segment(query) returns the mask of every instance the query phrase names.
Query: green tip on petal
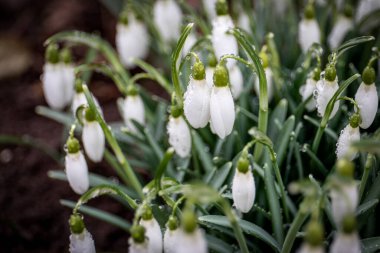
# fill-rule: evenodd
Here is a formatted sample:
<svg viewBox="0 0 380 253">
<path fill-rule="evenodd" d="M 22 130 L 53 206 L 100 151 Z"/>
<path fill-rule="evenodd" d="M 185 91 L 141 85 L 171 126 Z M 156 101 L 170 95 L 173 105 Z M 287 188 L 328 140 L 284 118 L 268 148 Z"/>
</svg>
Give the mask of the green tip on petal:
<svg viewBox="0 0 380 253">
<path fill-rule="evenodd" d="M 228 5 L 226 1 L 227 0 L 217 0 L 216 4 L 215 2 L 215 7 L 216 13 L 218 16 L 227 15 L 228 13 Z"/>
<path fill-rule="evenodd" d="M 61 50 L 60 55 L 60 61 L 66 64 L 68 64 L 72 62 L 72 57 L 71 50 L 69 48 L 65 48 Z"/>
<path fill-rule="evenodd" d="M 215 69 L 213 77 L 213 81 L 215 86 L 218 87 L 224 87 L 228 86 L 229 82 L 229 76 L 228 71 L 225 65 L 223 64 L 218 64 Z"/>
<path fill-rule="evenodd" d="M 354 11 L 352 5 L 348 4 L 346 4 L 344 8 L 344 15 L 349 18 L 352 18 L 354 13 Z"/>
<path fill-rule="evenodd" d="M 180 117 L 183 113 L 183 108 L 177 105 L 173 105 L 172 107 L 171 105 L 171 115 L 175 118 L 176 118 Z"/>
<path fill-rule="evenodd" d="M 342 221 L 342 228 L 343 232 L 347 234 L 351 234 L 353 232 L 357 229 L 357 223 L 356 218 L 354 214 L 349 214 L 345 216 Z"/>
<path fill-rule="evenodd" d="M 374 83 L 376 78 L 376 76 L 375 71 L 373 67 L 369 67 L 367 66 L 364 70 L 362 74 L 362 79 L 365 84 L 370 85 Z"/>
<path fill-rule="evenodd" d="M 81 93 L 83 92 L 83 88 L 82 83 L 83 85 L 83 80 L 79 78 L 76 78 L 75 83 L 75 89 L 76 93 Z"/>
<path fill-rule="evenodd" d="M 336 77 L 336 70 L 335 66 L 330 65 L 326 67 L 325 72 L 325 79 L 331 82 L 334 81 L 335 81 Z"/>
<path fill-rule="evenodd" d="M 49 44 L 47 48 L 46 47 L 45 56 L 45 60 L 50 63 L 55 64 L 59 62 L 59 52 L 58 45 L 56 44 Z"/>
<path fill-rule="evenodd" d="M 196 80 L 204 80 L 206 75 L 205 70 L 204 64 L 200 61 L 196 61 L 193 66 L 192 69 L 192 77 Z"/>
<path fill-rule="evenodd" d="M 350 118 L 350 125 L 353 129 L 354 128 L 360 127 L 359 126 L 361 122 L 361 118 L 359 114 L 357 113 L 353 114 Z"/>
<path fill-rule="evenodd" d="M 306 229 L 306 233 L 305 240 L 309 245 L 314 246 L 319 246 L 323 244 L 324 236 L 324 230 L 322 224 L 317 221 L 313 220 L 309 222 Z"/>
<path fill-rule="evenodd" d="M 80 234 L 84 231 L 85 227 L 83 220 L 81 216 L 82 215 L 76 214 L 72 214 L 70 217 L 69 221 L 70 229 L 73 234 Z"/>
<path fill-rule="evenodd" d="M 171 231 L 177 229 L 178 227 L 178 219 L 174 216 L 170 216 L 168 222 L 167 221 L 167 226 Z"/>
<path fill-rule="evenodd" d="M 320 80 L 321 69 L 318 67 L 314 69 L 312 74 L 313 80 L 318 81 Z"/>
<path fill-rule="evenodd" d="M 153 217 L 152 209 L 147 205 L 144 205 L 142 211 L 141 219 L 142 218 L 144 220 L 151 220 Z"/>
<path fill-rule="evenodd" d="M 134 242 L 139 243 L 143 243 L 145 240 L 145 228 L 143 226 L 139 225 L 135 225 L 130 228 L 131 237 L 133 238 Z"/>
<path fill-rule="evenodd" d="M 315 10 L 313 5 L 312 4 L 308 4 L 305 8 L 304 13 L 304 15 L 306 19 L 314 19 L 315 15 Z"/>
<path fill-rule="evenodd" d="M 188 209 L 184 211 L 182 215 L 182 224 L 184 231 L 188 233 L 192 233 L 197 227 L 197 218 L 194 212 Z"/>
<path fill-rule="evenodd" d="M 90 108 L 86 108 L 85 113 L 85 118 L 87 122 L 91 122 L 96 120 L 96 116 L 92 109 Z"/>
<path fill-rule="evenodd" d="M 237 168 L 239 172 L 244 173 L 244 174 L 248 172 L 249 168 L 249 162 L 247 158 L 241 157 L 240 157 L 237 164 Z"/>
<path fill-rule="evenodd" d="M 341 176 L 349 178 L 353 178 L 355 166 L 354 167 L 354 163 L 348 160 L 343 158 L 338 160 L 336 166 L 337 173 Z"/>
<path fill-rule="evenodd" d="M 67 152 L 71 154 L 75 154 L 79 152 L 80 148 L 79 140 L 74 137 L 70 136 L 67 141 L 66 143 L 67 151 Z"/>
</svg>

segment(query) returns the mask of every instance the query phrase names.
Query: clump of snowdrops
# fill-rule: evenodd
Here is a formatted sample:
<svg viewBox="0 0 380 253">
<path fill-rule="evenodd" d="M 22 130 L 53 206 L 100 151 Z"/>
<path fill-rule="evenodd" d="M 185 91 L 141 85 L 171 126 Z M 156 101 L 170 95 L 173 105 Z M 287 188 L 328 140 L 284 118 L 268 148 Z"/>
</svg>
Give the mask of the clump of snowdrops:
<svg viewBox="0 0 380 253">
<path fill-rule="evenodd" d="M 73 208 L 69 223 L 71 231 L 70 253 L 95 252 L 95 243 L 83 220 L 89 215 L 124 229 L 130 252 L 306 252 L 330 252 L 334 253 L 373 252 L 380 249 L 380 230 L 376 226 L 380 187 L 377 162 L 380 149 L 378 98 L 379 18 L 380 2 L 375 0 L 349 1 L 245 1 L 205 0 L 198 10 L 184 2 L 171 0 L 137 1 L 131 0 L 122 5 L 117 1 L 103 1 L 118 17 L 115 42 L 116 50 L 99 36 L 76 31 L 58 33 L 46 41 L 46 62 L 42 78 L 45 97 L 50 108 L 38 107 L 38 113 L 59 121 L 68 127 L 65 162 L 65 171 L 50 171 L 51 177 L 67 181 L 79 197 L 77 203 L 62 199 L 63 205 Z M 91 72 L 99 72 L 109 77 L 120 91 L 121 96 L 117 102 L 123 122 L 106 122 L 100 104 L 91 92 Z M 87 206 L 88 201 L 108 194 L 125 206 L 127 212 L 134 212 L 133 221 Z M 107 178 L 89 171 L 86 160 L 96 163 L 104 159 L 115 171 L 115 178 Z M 149 79 L 169 94 L 170 101 L 157 97 L 140 85 L 143 79 Z M 78 44 L 88 48 L 88 56 L 83 60 L 74 61 L 70 49 Z M 141 71 L 133 75 L 129 70 L 137 68 Z M 95 62 L 96 55 L 101 55 L 104 60 Z"/>
</svg>

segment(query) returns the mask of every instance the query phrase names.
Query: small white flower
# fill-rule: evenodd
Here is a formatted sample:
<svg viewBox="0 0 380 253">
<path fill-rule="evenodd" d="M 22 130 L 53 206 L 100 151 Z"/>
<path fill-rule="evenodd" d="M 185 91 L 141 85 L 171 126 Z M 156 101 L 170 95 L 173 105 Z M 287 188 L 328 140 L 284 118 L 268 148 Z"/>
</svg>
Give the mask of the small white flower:
<svg viewBox="0 0 380 253">
<path fill-rule="evenodd" d="M 77 109 L 82 105 L 86 105 L 88 104 L 87 101 L 85 94 L 82 92 L 78 92 L 80 93 L 75 93 L 72 102 L 72 106 L 71 104 L 72 111 L 74 115 L 75 116 Z"/>
<path fill-rule="evenodd" d="M 222 56 L 227 54 L 231 54 L 238 55 L 238 45 L 235 37 L 231 34 L 226 33 L 228 30 L 234 27 L 233 21 L 229 15 L 223 15 L 221 16 L 217 16 L 214 20 L 212 26 L 213 26 L 212 31 L 212 42 L 215 54 L 218 60 Z M 235 64 L 235 62 L 228 60 L 227 63 L 228 68 Z"/>
<path fill-rule="evenodd" d="M 183 15 L 180 8 L 174 0 L 159 0 L 155 2 L 153 9 L 153 14 L 154 22 L 158 30 L 161 35 L 163 40 L 168 43 L 175 40 L 179 39 L 181 26 Z"/>
<path fill-rule="evenodd" d="M 312 78 L 308 78 L 306 81 L 306 82 L 307 83 L 300 87 L 300 93 L 302 97 L 302 101 L 306 101 L 306 99 L 313 95 L 313 91 L 315 90 L 317 82 Z M 308 111 L 312 111 L 316 109 L 316 103 L 312 96 L 312 98 L 306 103 L 305 107 Z"/>
<path fill-rule="evenodd" d="M 135 64 L 132 62 L 132 58 L 142 59 L 146 57 L 148 53 L 149 49 L 149 35 L 145 24 L 135 18 L 133 14 L 128 14 L 128 24 L 118 23 L 116 29 L 116 47 L 119 54 L 122 62 L 125 66 L 129 68 L 134 67 Z"/>
<path fill-rule="evenodd" d="M 343 218 L 348 214 L 354 214 L 358 205 L 359 199 L 358 194 L 358 190 L 357 186 L 355 182 L 342 182 L 339 186 L 339 188 L 333 188 L 330 193 L 331 201 L 332 213 L 335 223 L 339 226 L 342 222 Z"/>
<path fill-rule="evenodd" d="M 353 160 L 357 154 L 357 151 L 354 151 L 350 150 L 350 146 L 351 142 L 360 140 L 360 134 L 359 127 L 354 128 L 349 124 L 342 130 L 337 143 L 337 147 L 336 151 L 337 157 L 338 160 L 345 157 L 346 158 L 350 160 Z"/>
<path fill-rule="evenodd" d="M 188 233 L 184 231 L 181 231 L 177 238 L 177 253 L 206 253 L 208 252 L 207 243 L 205 238 L 204 233 L 201 229 L 198 228 L 193 231 L 194 232 Z"/>
<path fill-rule="evenodd" d="M 221 139 L 223 139 L 231 133 L 233 129 L 235 118 L 235 111 L 233 98 L 229 86 L 221 87 L 213 86 L 211 93 L 210 104 L 210 108 L 211 124 L 212 128 Z"/>
<path fill-rule="evenodd" d="M 206 70 L 206 80 L 207 84 L 210 89 L 213 87 L 213 76 L 215 69 L 214 67 L 207 66 L 205 72 Z"/>
<path fill-rule="evenodd" d="M 210 19 L 208 20 L 213 20 L 216 16 L 215 5 L 217 1 L 218 0 L 203 0 L 202 2 L 205 9 L 208 17 Z"/>
<path fill-rule="evenodd" d="M 179 236 L 181 233 L 180 229 L 171 230 L 168 228 L 167 228 L 164 235 L 164 252 L 167 253 L 176 253 L 179 246 L 178 243 L 178 238 L 180 238 Z"/>
<path fill-rule="evenodd" d="M 138 95 L 129 95 L 123 100 L 123 105 L 121 109 L 122 116 L 125 124 L 132 132 L 136 132 L 137 130 L 132 120 L 134 120 L 143 125 L 145 124 L 145 113 L 144 104 L 140 96 Z"/>
<path fill-rule="evenodd" d="M 233 97 L 235 100 L 239 98 L 243 90 L 243 76 L 239 67 L 235 64 L 229 70 L 229 79 L 231 87 L 231 90 Z"/>
<path fill-rule="evenodd" d="M 338 89 L 339 88 L 337 78 L 336 80 L 331 82 L 327 80 L 323 79 L 322 79 L 317 82 L 316 86 L 316 90 L 314 90 L 314 92 L 318 113 L 322 118 L 324 116 L 327 105 L 335 93 Z M 339 108 L 339 100 L 335 102 L 334 106 L 329 118 L 330 119 L 334 117 Z"/>
<path fill-rule="evenodd" d="M 167 129 L 169 137 L 169 144 L 173 147 L 175 151 L 179 156 L 183 158 L 189 156 L 191 149 L 191 139 L 190 130 L 182 115 L 176 118 L 170 115 L 168 124 Z"/>
<path fill-rule="evenodd" d="M 67 178 L 70 185 L 73 190 L 78 194 L 82 194 L 88 190 L 89 186 L 88 168 L 87 165 L 86 161 L 81 151 L 76 152 L 78 153 L 68 153 L 65 158 L 65 166 Z"/>
<path fill-rule="evenodd" d="M 334 238 L 333 242 L 330 249 L 330 253 L 361 253 L 361 248 L 359 236 L 357 232 L 355 231 L 350 234 L 346 234 L 342 232 L 337 232 L 337 233 Z"/>
<path fill-rule="evenodd" d="M 267 94 L 269 103 L 272 100 L 274 91 L 273 90 L 273 85 L 274 87 L 273 80 L 273 73 L 269 67 L 264 68 L 267 84 Z M 260 85 L 258 76 L 256 76 L 254 88 L 257 95 L 258 96 L 260 96 Z"/>
<path fill-rule="evenodd" d="M 349 18 L 342 15 L 343 16 L 339 16 L 328 38 L 328 42 L 331 49 L 335 49 L 339 46 L 340 46 L 347 32 L 353 28 L 353 23 L 352 19 Z"/>
<path fill-rule="evenodd" d="M 325 251 L 323 247 L 321 246 L 311 246 L 311 245 L 307 243 L 303 243 L 300 248 L 301 249 L 298 249 L 297 253 L 324 253 Z"/>
<path fill-rule="evenodd" d="M 314 19 L 302 19 L 299 24 L 298 37 L 301 48 L 303 53 L 306 53 L 310 46 L 314 43 L 320 43 L 321 40 L 320 35 L 320 30 L 317 21 Z"/>
<path fill-rule="evenodd" d="M 255 184 L 252 172 L 250 166 L 247 172 L 243 173 L 236 169 L 232 184 L 232 194 L 234 205 L 239 210 L 244 213 L 249 212 L 253 205 L 255 197 L 256 190 L 255 188 Z"/>
<path fill-rule="evenodd" d="M 184 97 L 184 113 L 188 121 L 192 127 L 197 128 L 202 128 L 206 126 L 210 119 L 210 89 L 207 84 L 206 80 L 196 80 L 191 77 L 186 91 Z"/>
<path fill-rule="evenodd" d="M 95 248 L 94 241 L 91 234 L 90 234 L 85 228 L 81 234 L 73 234 L 73 232 L 70 236 L 70 244 L 69 249 L 70 253 L 96 253 Z"/>
<path fill-rule="evenodd" d="M 85 121 L 84 124 L 82 134 L 82 140 L 86 154 L 93 162 L 99 162 L 102 160 L 104 152 L 105 146 L 105 137 L 102 129 L 97 121 Z"/>
<path fill-rule="evenodd" d="M 151 218 L 153 219 L 147 220 L 141 219 L 139 224 L 145 228 L 145 234 L 148 246 L 148 252 L 151 253 L 161 253 L 163 248 L 162 243 L 163 239 L 162 237 L 162 233 L 159 225 L 155 218 Z"/>
<path fill-rule="evenodd" d="M 378 96 L 376 87 L 374 83 L 369 85 L 367 85 L 363 82 L 362 82 L 357 91 L 355 96 L 355 100 L 357 103 L 360 109 L 361 122 L 360 125 L 361 128 L 366 129 L 372 124 L 376 115 L 378 107 Z"/>
<path fill-rule="evenodd" d="M 129 247 L 128 252 L 131 253 L 150 253 L 149 250 L 147 240 L 146 240 L 142 243 L 137 243 L 132 239 L 134 238 L 129 238 L 128 243 L 129 241 Z"/>
<path fill-rule="evenodd" d="M 64 82 L 63 81 L 63 76 L 62 72 L 63 64 L 59 64 L 45 63 L 43 70 L 43 74 L 42 78 L 44 95 L 47 103 L 51 108 L 60 110 L 64 108 L 67 102 L 67 98 L 65 95 L 66 91 Z"/>
<path fill-rule="evenodd" d="M 72 101 L 74 93 L 75 79 L 75 69 L 74 65 L 70 64 L 63 64 L 62 67 L 61 72 L 62 70 L 62 79 L 64 90 L 65 101 L 65 105 L 70 104 L 71 100 Z"/>
</svg>

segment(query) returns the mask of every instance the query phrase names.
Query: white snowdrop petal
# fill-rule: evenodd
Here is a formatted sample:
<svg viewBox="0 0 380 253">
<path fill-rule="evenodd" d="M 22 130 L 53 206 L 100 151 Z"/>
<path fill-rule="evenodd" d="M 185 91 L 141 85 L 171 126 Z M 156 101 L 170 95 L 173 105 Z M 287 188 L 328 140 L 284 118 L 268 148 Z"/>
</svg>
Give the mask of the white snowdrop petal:
<svg viewBox="0 0 380 253">
<path fill-rule="evenodd" d="M 328 42 L 331 49 L 335 49 L 339 46 L 340 46 L 344 38 L 348 31 L 352 29 L 353 25 L 353 21 L 351 19 L 344 16 L 339 16 L 337 21 L 332 30 L 328 38 Z"/>
<path fill-rule="evenodd" d="M 327 81 L 327 80 L 322 79 L 317 82 L 315 91 L 314 92 L 315 97 L 317 106 L 318 114 L 322 117 L 324 116 L 327 105 L 335 93 L 338 89 L 339 88 L 337 80 L 336 80 L 332 82 Z M 334 106 L 329 118 L 330 119 L 334 117 L 339 108 L 339 100 L 335 102 Z"/>
<path fill-rule="evenodd" d="M 141 125 L 145 125 L 145 113 L 144 104 L 140 96 L 136 95 L 137 96 L 127 96 L 124 101 L 122 112 L 123 120 L 126 125 L 132 132 L 136 132 L 138 130 L 137 129 L 133 123 L 132 120 L 134 120 L 141 124 Z"/>
<path fill-rule="evenodd" d="M 360 127 L 364 129 L 367 129 L 373 122 L 375 118 L 378 108 L 378 99 L 379 101 L 377 90 L 375 84 L 367 85 L 366 84 L 362 82 L 357 91 L 355 96 L 355 100 L 357 103 L 360 109 L 360 114 L 362 122 L 361 121 Z"/>
<path fill-rule="evenodd" d="M 89 186 L 88 169 L 87 164 L 83 155 L 80 151 L 78 153 L 74 154 L 67 154 L 65 158 L 65 166 L 67 178 L 70 185 L 73 190 L 78 194 L 82 194 L 88 190 Z"/>
<path fill-rule="evenodd" d="M 215 54 L 218 60 L 222 56 L 226 54 L 231 54 L 238 55 L 238 45 L 235 37 L 231 34 L 226 33 L 228 30 L 234 27 L 233 21 L 229 15 L 224 15 L 222 16 L 217 16 L 214 20 L 212 26 L 212 42 Z M 230 60 L 227 60 L 227 67 L 229 68 L 236 63 Z"/>
<path fill-rule="evenodd" d="M 55 64 L 45 63 L 43 70 L 42 80 L 43 86 L 43 90 L 46 101 L 51 108 L 60 110 L 64 108 L 66 104 L 66 100 L 64 86 L 62 70 L 63 64 Z"/>
<path fill-rule="evenodd" d="M 75 77 L 75 70 L 73 65 L 69 64 L 63 64 L 61 69 L 62 73 L 63 90 L 65 99 L 65 105 L 69 104 L 72 101 L 74 93 Z"/>
<path fill-rule="evenodd" d="M 169 121 L 167 127 L 167 129 L 169 137 L 169 144 L 173 147 L 175 151 L 179 156 L 183 158 L 189 156 L 191 149 L 191 139 L 190 130 L 187 124 L 182 116 L 175 118 L 171 116 L 170 115 Z"/>
<path fill-rule="evenodd" d="M 104 152 L 105 146 L 105 137 L 102 129 L 97 121 L 93 121 L 91 122 L 85 122 L 82 133 L 82 140 L 86 154 L 93 162 L 99 162 L 102 160 Z"/>
<path fill-rule="evenodd" d="M 303 53 L 306 53 L 310 46 L 314 43 L 320 43 L 321 40 L 320 35 L 319 25 L 315 19 L 302 19 L 299 24 L 298 38 Z"/>
<path fill-rule="evenodd" d="M 95 253 L 95 246 L 94 241 L 91 234 L 85 229 L 81 234 L 71 234 L 70 237 L 70 244 L 69 249 L 70 253 Z"/>
<path fill-rule="evenodd" d="M 359 127 L 355 128 L 352 128 L 349 123 L 343 130 L 342 130 L 337 143 L 337 150 L 336 148 L 337 159 L 346 158 L 350 160 L 353 160 L 357 154 L 357 151 L 354 151 L 350 149 L 351 142 L 360 140 L 360 134 Z"/>
<path fill-rule="evenodd" d="M 338 232 L 335 236 L 330 248 L 330 253 L 359 253 L 361 252 L 361 248 L 359 236 L 357 232 L 354 232 L 350 234 L 345 234 L 341 232 Z"/>
<path fill-rule="evenodd" d="M 206 73 L 206 80 L 207 84 L 210 89 L 213 87 L 213 76 L 215 69 L 215 68 L 207 66 L 205 71 Z"/>
<path fill-rule="evenodd" d="M 303 243 L 300 248 L 300 249 L 297 250 L 297 253 L 324 253 L 325 251 L 323 247 L 322 246 L 318 246 L 314 247 L 310 245 L 307 243 Z"/>
<path fill-rule="evenodd" d="M 169 42 L 177 40 L 179 38 L 181 26 L 183 15 L 180 8 L 174 0 L 159 0 L 155 2 L 153 10 L 154 21 L 158 30 L 162 37 L 165 42 Z"/>
<path fill-rule="evenodd" d="M 128 252 L 131 253 L 150 253 L 149 250 L 147 241 L 146 239 L 144 243 L 136 243 L 131 237 L 128 241 L 129 243 L 129 247 Z"/>
<path fill-rule="evenodd" d="M 301 86 L 300 91 L 300 93 L 302 97 L 302 101 L 304 101 L 308 98 L 313 95 L 313 91 L 315 90 L 317 82 L 312 78 L 308 78 L 305 85 Z M 316 103 L 314 99 L 312 97 L 307 103 L 305 106 L 308 111 L 313 111 L 315 108 L 316 110 Z"/>
<path fill-rule="evenodd" d="M 232 195 L 235 207 L 242 212 L 245 213 L 249 212 L 253 205 L 255 197 L 256 190 L 255 188 L 255 184 L 251 169 L 249 168 L 248 172 L 247 173 L 243 173 L 236 169 L 232 184 Z"/>
<path fill-rule="evenodd" d="M 181 230 L 181 234 L 177 237 L 178 242 L 177 243 L 177 253 L 195 253 L 193 252 L 202 253 L 207 253 L 208 251 L 207 244 L 203 230 L 199 229 L 197 229 L 191 233 L 187 233 Z"/>
<path fill-rule="evenodd" d="M 216 87 L 214 86 L 211 91 L 210 106 L 210 113 L 212 124 L 213 129 L 219 137 L 219 138 L 223 139 L 231 133 L 232 131 L 235 119 L 235 112 L 234 103 L 231 92 L 229 87 Z"/>
<path fill-rule="evenodd" d="M 116 47 L 119 54 L 122 62 L 126 67 L 130 68 L 135 66 L 131 59 L 133 58 L 142 59 L 146 57 L 148 53 L 149 49 L 149 34 L 145 24 L 135 18 L 131 13 L 128 17 L 128 23 L 127 25 L 120 23 L 117 24 L 116 31 Z"/>
<path fill-rule="evenodd" d="M 361 0 L 360 2 L 359 0 L 358 6 L 356 9 L 356 22 L 358 23 L 366 16 L 372 12 L 376 11 L 376 10 L 380 9 L 380 1 L 376 0 Z"/>
<path fill-rule="evenodd" d="M 273 74 L 270 68 L 268 67 L 264 69 L 266 77 L 267 83 L 267 94 L 269 103 L 272 100 L 273 96 L 273 91 L 274 87 L 273 80 Z M 256 93 L 259 98 L 260 95 L 260 87 L 258 75 L 257 77 L 256 75 L 254 88 Z"/>
<path fill-rule="evenodd" d="M 342 220 L 345 215 L 355 213 L 358 203 L 359 199 L 358 194 L 358 189 L 356 183 L 348 183 L 340 185 L 339 189 L 332 189 L 330 193 L 331 201 L 331 208 L 333 217 L 336 224 L 341 224 Z"/>
<path fill-rule="evenodd" d="M 71 108 L 72 111 L 75 118 L 76 110 L 82 105 L 87 105 L 87 100 L 85 94 L 82 92 L 78 93 L 75 93 L 73 97 Z"/>
<path fill-rule="evenodd" d="M 167 228 L 164 235 L 164 252 L 167 253 L 177 253 L 177 248 L 179 247 L 178 243 L 178 239 L 181 232 L 180 229 L 171 230 L 168 228 Z"/>
<path fill-rule="evenodd" d="M 140 219 L 140 225 L 144 227 L 146 232 L 145 233 L 146 239 L 147 237 L 148 248 L 148 252 L 151 253 L 161 253 L 163 248 L 163 242 L 162 233 L 159 225 L 155 218 L 153 218 L 149 220 Z"/>
<path fill-rule="evenodd" d="M 186 91 L 184 95 L 184 113 L 188 121 L 192 127 L 197 128 L 202 128 L 206 126 L 210 119 L 210 89 L 207 84 L 205 80 L 195 80 L 191 78 L 188 86 Z"/>
<path fill-rule="evenodd" d="M 240 96 L 243 90 L 243 76 L 239 67 L 235 64 L 229 70 L 229 79 L 231 87 L 231 91 L 234 99 L 238 99 Z"/>
</svg>

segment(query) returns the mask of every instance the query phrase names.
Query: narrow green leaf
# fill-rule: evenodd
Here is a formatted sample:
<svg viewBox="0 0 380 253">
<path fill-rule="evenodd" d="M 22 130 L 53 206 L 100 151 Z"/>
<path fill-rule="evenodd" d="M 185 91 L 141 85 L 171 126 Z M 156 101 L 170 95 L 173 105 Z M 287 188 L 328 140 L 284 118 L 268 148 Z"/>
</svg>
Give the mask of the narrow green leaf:
<svg viewBox="0 0 380 253">
<path fill-rule="evenodd" d="M 373 199 L 369 201 L 362 204 L 358 207 L 356 212 L 357 216 L 363 215 L 363 214 L 372 209 L 376 207 L 379 202 L 379 200 L 377 199 Z"/>
<path fill-rule="evenodd" d="M 354 38 L 350 40 L 349 40 L 343 44 L 336 50 L 337 54 L 337 57 L 341 56 L 343 53 L 351 48 L 356 46 L 360 44 L 375 40 L 376 39 L 372 36 L 364 36 L 360 37 Z"/>
<path fill-rule="evenodd" d="M 362 140 L 353 142 L 351 145 L 353 147 L 358 150 L 363 152 L 367 152 L 372 154 L 376 154 L 380 155 L 380 141 L 378 140 L 368 139 L 364 139 Z"/>
<path fill-rule="evenodd" d="M 260 227 L 250 222 L 243 220 L 239 220 L 238 222 L 240 226 L 244 233 L 254 236 L 259 239 L 265 242 L 266 243 L 278 252 L 280 251 L 280 247 L 279 245 L 274 238 L 263 229 Z M 205 216 L 202 216 L 198 218 L 202 225 L 204 223 L 214 224 L 225 227 L 232 228 L 230 222 L 227 218 L 227 217 L 219 215 L 209 215 Z"/>
<path fill-rule="evenodd" d="M 325 130 L 326 134 L 330 136 L 334 141 L 338 140 L 338 136 L 335 132 L 335 131 L 328 127 L 326 127 Z M 313 118 L 307 115 L 304 115 L 304 119 L 313 125 L 318 128 L 320 124 L 319 123 L 318 121 Z"/>
<path fill-rule="evenodd" d="M 210 182 L 210 183 L 215 189 L 219 189 L 225 182 L 225 181 L 230 173 L 231 172 L 232 164 L 231 162 L 228 162 L 221 167 L 222 168 L 217 169 L 216 173 L 215 173 Z"/>
<path fill-rule="evenodd" d="M 70 127 L 74 121 L 74 119 L 70 114 L 54 110 L 44 106 L 37 106 L 35 109 L 35 110 L 37 114 L 53 120 L 57 122 L 67 126 Z"/>
<path fill-rule="evenodd" d="M 278 137 L 275 143 L 274 148 L 276 152 L 277 156 L 277 162 L 279 167 L 281 167 L 281 166 L 286 154 L 289 142 L 290 136 L 294 128 L 295 124 L 295 116 L 291 115 L 286 121 L 283 125 L 283 127 L 279 133 Z"/>
<path fill-rule="evenodd" d="M 371 237 L 373 238 L 368 238 L 361 240 L 362 248 L 362 253 L 369 253 L 378 252 L 380 249 L 380 237 Z"/>
<path fill-rule="evenodd" d="M 164 155 L 156 171 L 156 174 L 154 179 L 157 190 L 157 191 L 161 190 L 161 181 L 162 177 L 164 174 L 168 165 L 174 154 L 174 150 L 173 148 L 169 148 Z"/>
<path fill-rule="evenodd" d="M 233 248 L 229 244 L 218 238 L 214 236 L 207 234 L 206 233 L 206 238 L 208 247 L 212 250 L 219 253 L 229 253 L 233 252 Z"/>
<path fill-rule="evenodd" d="M 274 126 L 274 124 L 276 120 L 281 124 L 284 122 L 287 114 L 288 106 L 288 102 L 286 99 L 282 99 L 277 105 L 269 117 L 268 130 L 268 137 L 273 140 L 277 139 L 278 130 Z"/>
<path fill-rule="evenodd" d="M 205 171 L 208 172 L 212 171 L 213 167 L 212 159 L 210 154 L 208 150 L 210 150 L 209 149 L 203 142 L 196 131 L 193 130 L 191 131 L 192 135 L 192 140 L 200 160 Z"/>
</svg>

